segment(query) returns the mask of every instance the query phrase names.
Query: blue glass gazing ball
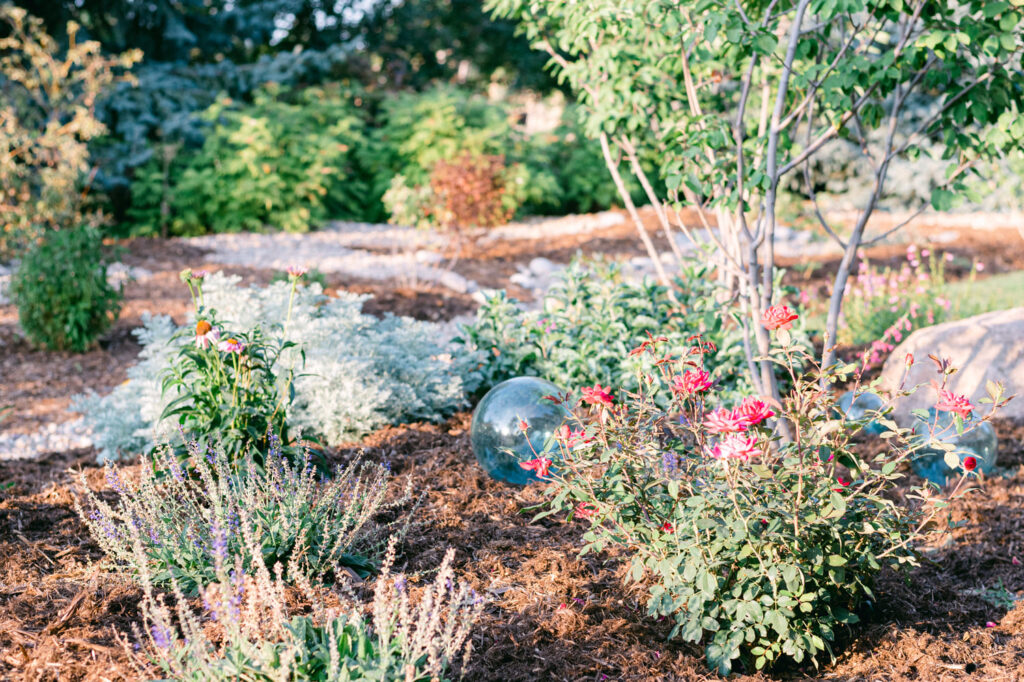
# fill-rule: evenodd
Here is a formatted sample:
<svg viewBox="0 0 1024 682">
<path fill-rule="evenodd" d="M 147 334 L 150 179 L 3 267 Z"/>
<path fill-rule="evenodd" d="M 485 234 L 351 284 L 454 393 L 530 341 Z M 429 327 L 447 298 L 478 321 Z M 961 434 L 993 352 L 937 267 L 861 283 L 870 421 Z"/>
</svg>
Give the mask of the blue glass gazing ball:
<svg viewBox="0 0 1024 682">
<path fill-rule="evenodd" d="M 553 438 L 555 431 L 572 415 L 563 405 L 547 400 L 545 396 L 556 396 L 564 393 L 556 385 L 536 377 L 516 377 L 494 386 L 483 398 L 474 410 L 470 434 L 472 447 L 478 462 L 492 478 L 505 482 L 522 485 L 539 480 L 534 472 L 523 468 L 518 464 L 541 456 L 557 461 L 560 452 Z M 521 428 L 521 419 L 528 425 L 526 433 Z"/>
<path fill-rule="evenodd" d="M 884 405 L 883 399 L 875 393 L 869 392 L 863 392 L 855 395 L 853 391 L 848 391 L 840 397 L 836 403 L 837 410 L 849 420 L 862 420 L 867 418 L 869 412 L 874 413 L 881 409 Z M 887 429 L 876 420 L 872 419 L 861 429 L 866 433 L 877 435 L 884 433 Z"/>
<path fill-rule="evenodd" d="M 928 420 L 915 419 L 914 434 L 925 440 L 930 438 L 953 445 L 955 453 L 962 462 L 965 457 L 972 456 L 977 460 L 977 471 L 989 474 L 996 464 L 998 452 L 995 430 L 990 422 L 977 422 L 970 417 L 964 420 L 964 432 L 958 435 L 953 413 L 946 411 L 938 411 L 933 407 L 928 410 Z M 946 485 L 947 479 L 956 480 L 962 473 L 962 468 L 952 469 L 944 462 L 945 451 L 934 449 L 925 449 L 918 452 L 911 464 L 915 473 L 939 485 Z"/>
</svg>

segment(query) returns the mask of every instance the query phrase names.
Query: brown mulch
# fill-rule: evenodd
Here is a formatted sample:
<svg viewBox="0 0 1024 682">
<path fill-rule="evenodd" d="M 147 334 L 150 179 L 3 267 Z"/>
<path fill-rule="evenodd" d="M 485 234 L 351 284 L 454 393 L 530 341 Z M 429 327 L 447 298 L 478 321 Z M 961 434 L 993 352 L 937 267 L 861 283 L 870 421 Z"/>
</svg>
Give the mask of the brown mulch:
<svg viewBox="0 0 1024 682">
<path fill-rule="evenodd" d="M 456 571 L 489 602 L 474 635 L 474 654 L 466 671 L 466 680 L 711 680 L 697 647 L 665 641 L 671 624 L 646 618 L 643 595 L 623 588 L 621 563 L 608 555 L 578 558 L 582 525 L 551 518 L 535 523 L 524 509 L 541 501 L 538 487 L 514 488 L 491 480 L 477 467 L 468 442 L 469 415 L 461 414 L 441 425 L 416 424 L 384 429 L 335 455 L 346 460 L 362 447 L 370 459 L 389 462 L 397 476 L 412 476 L 415 488 L 427 495 L 416 524 L 403 545 L 398 567 L 418 572 L 436 566 L 447 547 L 456 547 Z M 877 584 L 877 603 L 865 613 L 867 620 L 842 637 L 836 664 L 781 672 L 786 679 L 897 680 L 1016 680 L 1024 677 L 1024 599 L 1011 609 L 1001 600 L 1024 597 L 1024 567 L 1013 564 L 1014 556 L 1024 562 L 1024 425 L 1003 421 L 997 424 L 1006 476 L 983 480 L 978 491 L 953 503 L 954 518 L 967 522 L 906 581 L 888 573 Z M 139 590 L 93 563 L 102 556 L 74 512 L 67 469 L 83 467 L 93 485 L 104 485 L 91 451 L 78 451 L 34 461 L 0 461 L 0 479 L 7 488 L 0 499 L 0 680 L 93 680 L 133 678 L 119 639 L 132 640 L 130 625 L 138 619 Z M 745 680 L 771 679 L 766 675 L 739 676 Z"/>
<path fill-rule="evenodd" d="M 475 652 L 465 676 L 471 680 L 646 680 L 711 679 L 698 648 L 665 641 L 671 625 L 646 618 L 643 595 L 623 589 L 619 562 L 608 556 L 578 558 L 580 526 L 549 519 L 533 524 L 523 509 L 541 500 L 537 488 L 516 489 L 491 481 L 478 469 L 467 441 L 468 415 L 459 415 L 443 425 L 419 424 L 383 429 L 362 442 L 370 458 L 387 459 L 398 474 L 409 475 L 428 498 L 399 558 L 413 571 L 435 567 L 446 547 L 457 547 L 458 573 L 489 601 L 474 638 Z M 999 421 L 1000 460 L 1009 475 L 982 481 L 980 491 L 954 503 L 955 517 L 968 522 L 906 582 L 890 573 L 880 577 L 876 602 L 866 621 L 844 636 L 835 665 L 783 672 L 786 678 L 881 680 L 1024 680 L 1024 599 L 1009 610 L 999 597 L 1024 597 L 1024 557 L 1024 425 Z M 86 468 L 91 481 L 101 481 L 93 450 L 49 454 L 36 461 L 0 461 L 0 680 L 109 680 L 134 678 L 118 639 L 131 636 L 131 623 L 138 621 L 139 589 L 97 567 L 102 555 L 74 512 L 68 468 Z M 200 250 L 154 239 L 128 242 L 125 262 L 154 271 L 154 278 L 130 284 L 122 316 L 96 349 L 81 356 L 32 350 L 15 332 L 15 310 L 0 305 L 0 405 L 13 404 L 16 410 L 0 428 L 25 433 L 72 416 L 66 412 L 70 396 L 90 388 L 104 392 L 121 382 L 139 349 L 131 332 L 146 309 L 183 319 L 190 300 L 176 273 L 185 267 L 221 269 L 242 275 L 246 282 L 266 283 L 274 273 L 216 266 Z M 455 270 L 488 287 L 505 286 L 516 265 L 539 255 L 565 263 L 580 249 L 622 256 L 645 255 L 628 223 L 593 233 L 546 240 L 499 243 L 463 254 Z M 390 313 L 444 321 L 476 309 L 472 298 L 434 287 L 396 287 L 387 283 L 328 277 L 328 291 L 342 288 L 375 296 L 364 308 L 370 314 Z M 957 240 L 939 248 L 985 261 L 989 272 L 1024 268 L 1024 245 L 1016 231 L 963 232 Z M 902 258 L 902 248 L 882 247 L 872 259 Z M 835 263 L 799 272 L 818 278 Z M 653 214 L 645 210 L 644 220 L 655 233 Z"/>
</svg>

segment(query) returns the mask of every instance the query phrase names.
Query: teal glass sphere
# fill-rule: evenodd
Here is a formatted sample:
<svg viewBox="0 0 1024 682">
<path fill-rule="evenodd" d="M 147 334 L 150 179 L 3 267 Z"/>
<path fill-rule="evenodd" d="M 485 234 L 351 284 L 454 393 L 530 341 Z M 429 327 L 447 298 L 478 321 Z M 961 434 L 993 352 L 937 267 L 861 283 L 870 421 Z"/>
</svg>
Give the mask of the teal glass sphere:
<svg viewBox="0 0 1024 682">
<path fill-rule="evenodd" d="M 870 413 L 874 413 L 884 406 L 883 398 L 872 392 L 862 392 L 855 395 L 853 391 L 847 391 L 836 401 L 836 409 L 849 420 L 864 420 Z M 876 420 L 872 419 L 861 429 L 866 433 L 877 435 L 884 433 L 887 429 Z"/>
<path fill-rule="evenodd" d="M 482 399 L 473 412 L 470 436 L 473 450 L 477 460 L 489 476 L 497 480 L 521 486 L 539 480 L 534 472 L 521 468 L 520 463 L 542 456 L 555 461 L 559 460 L 559 449 L 554 439 L 555 431 L 572 415 L 563 405 L 547 400 L 546 396 L 558 396 L 564 392 L 552 383 L 535 377 L 516 377 L 494 386 Z M 528 427 L 524 434 L 520 421 L 525 421 Z"/>
<path fill-rule="evenodd" d="M 995 429 L 990 422 L 977 422 L 972 418 L 964 419 L 964 433 L 957 434 L 953 412 L 938 411 L 933 407 L 928 409 L 928 420 L 915 419 L 914 434 L 925 440 L 930 438 L 953 445 L 960 462 L 967 456 L 974 456 L 977 462 L 977 470 L 989 474 L 996 465 L 998 452 Z M 962 473 L 962 468 L 952 469 L 945 463 L 945 451 L 930 448 L 919 451 L 911 463 L 913 471 L 920 476 L 939 485 L 945 485 L 948 480 L 956 480 Z"/>
</svg>

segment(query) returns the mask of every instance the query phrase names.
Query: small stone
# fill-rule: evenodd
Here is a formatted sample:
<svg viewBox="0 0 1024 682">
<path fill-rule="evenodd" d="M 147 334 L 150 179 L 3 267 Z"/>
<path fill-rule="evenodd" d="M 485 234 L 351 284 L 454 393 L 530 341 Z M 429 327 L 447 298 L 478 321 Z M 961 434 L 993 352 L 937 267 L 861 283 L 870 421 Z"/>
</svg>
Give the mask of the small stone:
<svg viewBox="0 0 1024 682">
<path fill-rule="evenodd" d="M 542 257 L 536 257 L 531 260 L 528 267 L 530 271 L 540 276 L 548 275 L 554 272 L 559 266 L 548 258 Z"/>
</svg>

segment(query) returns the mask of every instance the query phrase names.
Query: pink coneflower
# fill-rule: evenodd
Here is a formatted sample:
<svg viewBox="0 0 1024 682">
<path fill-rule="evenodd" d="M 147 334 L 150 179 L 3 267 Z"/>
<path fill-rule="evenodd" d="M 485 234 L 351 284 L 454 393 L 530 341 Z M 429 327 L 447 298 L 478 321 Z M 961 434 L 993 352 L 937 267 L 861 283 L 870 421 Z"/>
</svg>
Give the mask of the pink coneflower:
<svg viewBox="0 0 1024 682">
<path fill-rule="evenodd" d="M 745 438 L 737 435 L 733 435 L 722 440 L 712 448 L 706 452 L 712 458 L 723 461 L 730 460 L 737 460 L 746 462 L 759 453 L 756 437 Z"/>
<path fill-rule="evenodd" d="M 295 265 L 292 265 L 285 269 L 287 273 L 292 279 L 298 279 L 305 275 L 308 271 L 307 267 Z"/>
<path fill-rule="evenodd" d="M 224 352 L 240 354 L 245 349 L 245 344 L 232 337 L 231 337 L 219 342 L 217 347 L 220 351 Z"/>
<path fill-rule="evenodd" d="M 705 417 L 704 426 L 712 434 L 734 433 L 745 431 L 747 427 L 747 422 L 742 416 L 724 408 L 719 408 L 708 413 Z"/>
<path fill-rule="evenodd" d="M 196 325 L 196 335 L 195 342 L 196 346 L 204 350 L 209 348 L 219 340 L 219 330 L 215 329 L 207 320 L 200 320 Z"/>
<path fill-rule="evenodd" d="M 761 322 L 764 327 L 769 330 L 784 329 L 788 330 L 792 328 L 792 322 L 800 316 L 785 305 L 776 305 L 770 307 L 763 313 Z"/>
<path fill-rule="evenodd" d="M 769 418 L 775 416 L 774 412 L 768 404 L 762 399 L 752 396 L 748 396 L 742 400 L 740 404 L 734 411 L 734 415 L 744 421 L 747 426 L 754 426 Z"/>
<path fill-rule="evenodd" d="M 542 457 L 526 461 L 519 462 L 519 466 L 524 469 L 529 471 L 533 471 L 538 477 L 543 478 L 548 476 L 552 460 Z"/>
<path fill-rule="evenodd" d="M 956 394 L 951 391 L 944 389 L 939 389 L 939 400 L 935 406 L 936 410 L 953 412 L 966 419 L 972 414 L 973 406 L 968 398 L 964 395 Z"/>
</svg>

